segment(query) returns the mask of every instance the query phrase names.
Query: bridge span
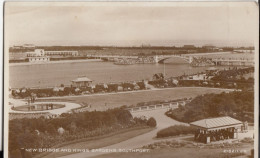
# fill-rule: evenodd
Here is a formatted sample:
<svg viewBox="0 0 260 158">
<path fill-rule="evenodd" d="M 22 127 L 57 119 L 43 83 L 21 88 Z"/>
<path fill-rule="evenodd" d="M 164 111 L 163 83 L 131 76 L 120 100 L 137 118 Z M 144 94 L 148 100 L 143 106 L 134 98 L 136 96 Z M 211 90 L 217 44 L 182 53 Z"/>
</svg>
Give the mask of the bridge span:
<svg viewBox="0 0 260 158">
<path fill-rule="evenodd" d="M 157 55 L 153 56 L 146 56 L 148 57 L 146 58 L 151 57 L 154 59 L 154 63 L 160 63 L 167 59 L 175 57 L 175 58 L 179 58 L 183 59 L 189 63 L 191 63 L 193 58 L 192 56 L 175 55 Z M 91 57 L 101 59 L 115 60 L 122 59 L 136 59 L 141 58 L 143 57 L 137 56 L 133 56 L 117 55 L 87 55 L 87 57 Z"/>
<path fill-rule="evenodd" d="M 101 59 L 107 59 L 111 61 L 115 61 L 121 59 L 134 59 L 138 60 L 140 58 L 153 58 L 155 64 L 156 63 L 163 63 L 165 59 L 166 60 L 170 58 L 180 58 L 190 64 L 194 59 L 198 57 L 192 56 L 192 54 L 188 55 L 181 55 L 183 54 L 178 55 L 174 54 L 175 55 L 159 55 L 142 57 L 138 56 L 134 56 L 118 55 L 87 55 L 87 57 L 91 57 Z M 248 66 L 252 66 L 255 64 L 254 60 L 250 59 L 239 59 L 231 58 L 227 59 L 223 58 L 206 58 L 212 61 L 216 66 L 219 65 L 227 65 Z"/>
</svg>

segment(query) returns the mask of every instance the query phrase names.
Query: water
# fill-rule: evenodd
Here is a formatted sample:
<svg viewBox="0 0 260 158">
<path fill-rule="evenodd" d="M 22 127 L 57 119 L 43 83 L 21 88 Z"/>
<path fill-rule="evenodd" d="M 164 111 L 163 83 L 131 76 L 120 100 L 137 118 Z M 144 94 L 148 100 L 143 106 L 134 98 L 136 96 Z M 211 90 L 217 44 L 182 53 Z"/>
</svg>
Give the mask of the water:
<svg viewBox="0 0 260 158">
<path fill-rule="evenodd" d="M 71 85 L 71 80 L 75 79 L 79 76 L 85 75 L 89 78 L 93 80 L 93 83 L 100 83 L 119 82 L 151 79 L 154 73 L 164 73 L 164 64 L 147 64 L 125 65 L 116 65 L 110 62 L 82 62 L 80 63 L 64 63 L 50 64 L 34 65 L 12 66 L 9 67 L 10 73 L 10 79 L 9 83 L 11 88 L 32 87 L 47 87 L 59 86 L 62 84 L 67 85 Z M 209 67 L 191 67 L 189 64 L 179 60 L 180 59 L 169 59 L 165 65 L 165 69 L 166 77 L 179 76 L 184 74 L 190 74 L 204 71 Z"/>
</svg>

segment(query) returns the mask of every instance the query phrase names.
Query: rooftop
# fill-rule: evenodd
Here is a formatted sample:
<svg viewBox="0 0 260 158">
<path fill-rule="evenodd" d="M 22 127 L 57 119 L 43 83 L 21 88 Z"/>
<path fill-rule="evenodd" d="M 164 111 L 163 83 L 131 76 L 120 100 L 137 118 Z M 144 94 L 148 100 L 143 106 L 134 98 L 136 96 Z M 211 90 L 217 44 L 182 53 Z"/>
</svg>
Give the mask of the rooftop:
<svg viewBox="0 0 260 158">
<path fill-rule="evenodd" d="M 89 82 L 93 81 L 85 76 L 82 77 L 80 77 L 74 80 L 71 81 L 73 82 Z"/>
<path fill-rule="evenodd" d="M 231 126 L 236 125 L 240 125 L 243 123 L 240 121 L 235 119 L 228 116 L 223 116 L 225 117 L 221 117 L 205 119 L 197 121 L 190 123 L 190 125 L 192 125 L 203 128 L 208 129 L 223 127 Z"/>
</svg>

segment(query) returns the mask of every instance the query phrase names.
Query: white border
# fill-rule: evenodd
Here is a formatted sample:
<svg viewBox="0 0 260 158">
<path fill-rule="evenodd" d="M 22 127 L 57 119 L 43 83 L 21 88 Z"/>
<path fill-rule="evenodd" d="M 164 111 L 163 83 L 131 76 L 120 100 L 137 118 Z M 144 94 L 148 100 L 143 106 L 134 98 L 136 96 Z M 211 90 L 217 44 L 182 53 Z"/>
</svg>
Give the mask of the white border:
<svg viewBox="0 0 260 158">
<path fill-rule="evenodd" d="M 257 120 L 255 124 L 255 127 L 257 134 L 255 138 L 255 149 L 255 157 L 259 156 L 258 155 L 258 149 L 259 141 L 258 143 L 259 123 L 258 121 L 259 117 L 259 46 L 259 31 L 257 35 L 256 35 L 258 39 L 256 43 L 255 44 L 257 53 L 255 55 L 255 64 L 256 62 L 255 69 L 255 120 Z M 3 96 L 9 93 L 2 93 L 4 92 L 3 81 L 4 77 L 0 77 L 0 101 L 2 104 L 2 106 L 0 106 L 0 151 L 4 150 L 3 149 L 3 145 L 7 147 L 7 144 L 2 144 L 2 138 L 5 138 L 5 142 L 9 141 L 8 140 L 7 137 L 2 136 L 3 121 L 2 118 L 4 102 Z M 142 0 L 142 2 L 180 2 L 178 1 L 185 2 L 203 2 L 212 1 L 217 2 L 221 1 L 232 2 L 245 2 L 243 1 L 250 2 L 256 2 L 259 8 L 258 0 L 198 0 L 168 0 Z M 2 19 L 0 23 L 0 29 L 3 30 L 3 23 L 4 17 L 3 10 L 4 4 L 4 0 L 0 0 L 1 4 L 0 10 L 2 15 L 1 17 Z M 1 61 L 0 71 L 1 75 L 5 72 L 6 72 L 6 67 L 9 67 L 7 66 L 3 67 L 3 61 L 4 51 L 0 56 L 0 63 Z M 119 2 L 129 2 L 129 0 L 95 0 L 95 2 L 112 2 L 110 1 Z M 8 127 L 7 122 L 9 122 L 5 119 L 4 127 L 5 133 L 9 131 L 7 131 Z M 64 1 L 57 0 L 53 0 L 51 1 L 58 2 L 70 2 L 73 0 L 62 0 Z M 44 2 L 47 0 L 26 0 L 33 2 L 33 1 L 40 2 Z M 93 2 L 93 0 L 83 0 L 85 1 L 80 0 L 83 2 Z M 2 30 L 0 34 L 1 36 L 1 40 L 3 40 L 3 34 Z M 6 158 L 8 153 L 5 149 L 4 155 Z M 3 41 L 2 42 L 1 46 L 0 44 L 0 49 L 3 50 Z M 19 1 L 17 0 L 6 0 L 12 2 Z M 130 0 L 134 2 L 139 0 Z M 7 75 L 8 74 L 5 73 L 5 79 Z M 4 72 L 2 68 L 5 68 Z M 5 86 L 6 89 L 9 86 Z M 6 84 L 6 82 L 8 81 L 4 80 Z M 259 29 L 259 24 L 258 27 Z"/>
</svg>

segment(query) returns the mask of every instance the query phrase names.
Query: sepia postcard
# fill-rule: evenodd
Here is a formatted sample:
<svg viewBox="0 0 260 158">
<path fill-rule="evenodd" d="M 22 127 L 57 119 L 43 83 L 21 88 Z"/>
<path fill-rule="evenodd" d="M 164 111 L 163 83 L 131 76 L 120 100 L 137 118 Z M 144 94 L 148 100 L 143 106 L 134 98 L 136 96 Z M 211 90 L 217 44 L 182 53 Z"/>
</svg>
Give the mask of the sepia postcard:
<svg viewBox="0 0 260 158">
<path fill-rule="evenodd" d="M 4 2 L 4 145 L 4 157 L 9 158 L 169 158 L 249 158 L 258 157 L 258 117 L 259 103 L 258 99 L 259 65 L 259 10 L 257 2 L 239 2 Z"/>
</svg>

